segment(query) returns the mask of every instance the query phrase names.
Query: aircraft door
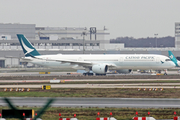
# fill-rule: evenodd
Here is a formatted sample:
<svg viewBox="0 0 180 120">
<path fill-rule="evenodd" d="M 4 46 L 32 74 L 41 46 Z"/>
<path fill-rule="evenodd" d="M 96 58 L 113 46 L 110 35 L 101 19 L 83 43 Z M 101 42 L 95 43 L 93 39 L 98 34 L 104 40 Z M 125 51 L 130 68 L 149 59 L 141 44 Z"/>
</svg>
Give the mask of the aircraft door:
<svg viewBox="0 0 180 120">
<path fill-rule="evenodd" d="M 123 63 L 124 60 L 123 57 L 120 57 L 119 60 L 120 63 Z"/>
<path fill-rule="evenodd" d="M 84 61 L 82 57 L 80 57 L 79 56 L 78 61 Z"/>
</svg>

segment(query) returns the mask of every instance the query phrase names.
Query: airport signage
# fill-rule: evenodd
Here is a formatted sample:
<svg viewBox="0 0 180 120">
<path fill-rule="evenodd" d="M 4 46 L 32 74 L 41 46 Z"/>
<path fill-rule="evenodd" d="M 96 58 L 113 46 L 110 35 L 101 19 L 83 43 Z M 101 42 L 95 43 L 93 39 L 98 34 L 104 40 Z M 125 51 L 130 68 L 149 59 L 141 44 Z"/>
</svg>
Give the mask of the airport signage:
<svg viewBox="0 0 180 120">
<path fill-rule="evenodd" d="M 60 83 L 62 81 L 60 80 L 50 80 L 50 83 Z"/>
<path fill-rule="evenodd" d="M 51 85 L 44 85 L 43 84 L 42 89 L 46 90 L 51 89 Z"/>
</svg>

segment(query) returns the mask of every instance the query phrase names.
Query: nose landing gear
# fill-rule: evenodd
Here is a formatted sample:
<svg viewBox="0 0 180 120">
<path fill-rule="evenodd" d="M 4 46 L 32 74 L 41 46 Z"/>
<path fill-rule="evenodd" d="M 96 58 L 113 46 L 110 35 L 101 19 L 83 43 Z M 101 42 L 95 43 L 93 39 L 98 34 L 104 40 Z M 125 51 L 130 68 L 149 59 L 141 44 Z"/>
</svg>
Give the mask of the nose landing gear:
<svg viewBox="0 0 180 120">
<path fill-rule="evenodd" d="M 163 70 L 165 71 L 164 75 L 167 75 L 167 69 Z"/>
</svg>

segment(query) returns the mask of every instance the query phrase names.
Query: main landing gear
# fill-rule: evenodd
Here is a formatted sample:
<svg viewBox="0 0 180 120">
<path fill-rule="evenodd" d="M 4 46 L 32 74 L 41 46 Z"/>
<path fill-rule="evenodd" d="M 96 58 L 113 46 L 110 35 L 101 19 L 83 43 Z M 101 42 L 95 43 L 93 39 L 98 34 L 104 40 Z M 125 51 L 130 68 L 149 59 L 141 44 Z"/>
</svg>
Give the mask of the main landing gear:
<svg viewBox="0 0 180 120">
<path fill-rule="evenodd" d="M 106 76 L 106 74 L 97 74 L 96 72 L 96 76 Z"/>
<path fill-rule="evenodd" d="M 82 74 L 85 76 L 93 76 L 93 73 L 87 72 Z"/>
<path fill-rule="evenodd" d="M 85 76 L 93 76 L 94 74 L 89 72 L 87 72 L 82 74 Z M 98 76 L 106 76 L 106 74 L 98 74 L 96 73 L 95 75 Z"/>
</svg>

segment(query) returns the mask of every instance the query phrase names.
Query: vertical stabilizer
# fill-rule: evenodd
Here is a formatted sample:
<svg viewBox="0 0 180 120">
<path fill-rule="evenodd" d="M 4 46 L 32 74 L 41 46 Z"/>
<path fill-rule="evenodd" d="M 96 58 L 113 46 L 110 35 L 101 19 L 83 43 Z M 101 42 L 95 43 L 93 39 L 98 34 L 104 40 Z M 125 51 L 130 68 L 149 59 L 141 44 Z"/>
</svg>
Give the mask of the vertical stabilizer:
<svg viewBox="0 0 180 120">
<path fill-rule="evenodd" d="M 168 51 L 169 55 L 169 57 L 171 60 L 172 61 L 175 63 L 176 67 L 179 67 L 178 62 L 178 61 L 175 57 L 171 51 Z"/>
<path fill-rule="evenodd" d="M 35 56 L 36 56 L 40 55 L 36 49 L 34 47 L 29 41 L 23 34 L 17 34 L 17 36 L 19 40 L 21 46 L 23 50 L 25 57 L 27 57 L 32 56 L 30 57 Z"/>
</svg>

